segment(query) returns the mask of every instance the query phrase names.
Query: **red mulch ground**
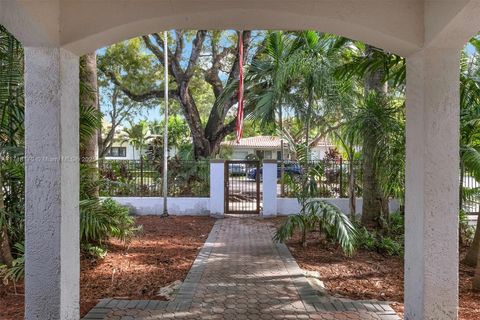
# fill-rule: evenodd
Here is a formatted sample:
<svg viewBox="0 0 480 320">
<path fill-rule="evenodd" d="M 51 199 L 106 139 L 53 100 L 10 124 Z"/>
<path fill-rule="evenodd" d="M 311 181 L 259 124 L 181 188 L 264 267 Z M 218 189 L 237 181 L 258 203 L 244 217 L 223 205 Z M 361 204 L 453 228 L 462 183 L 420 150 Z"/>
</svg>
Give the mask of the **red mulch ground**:
<svg viewBox="0 0 480 320">
<path fill-rule="evenodd" d="M 94 260 L 81 257 L 81 315 L 85 315 L 102 298 L 110 297 L 130 299 L 159 299 L 155 295 L 159 288 L 176 280 L 184 280 L 197 254 L 207 237 L 214 223 L 214 219 L 207 217 L 177 217 L 161 218 L 157 216 L 146 216 L 136 218 L 137 225 L 143 225 L 143 231 L 134 238 L 126 245 L 118 241 L 112 241 L 108 243 L 108 256 L 102 260 Z M 14 287 L 10 284 L 6 286 L 0 285 L 0 319 L 5 320 L 23 319 L 23 285 L 17 285 L 17 291 L 18 295 L 14 295 Z"/>
<path fill-rule="evenodd" d="M 316 234 L 312 233 L 309 237 L 308 248 L 303 248 L 300 244 L 300 235 L 295 235 L 287 244 L 301 268 L 307 270 L 318 271 L 322 280 L 330 294 L 355 299 L 374 299 L 395 302 L 391 305 L 401 316 L 403 312 L 403 285 L 404 273 L 403 258 L 387 256 L 378 253 L 360 249 L 352 258 L 345 257 L 340 250 L 325 242 Z M 480 320 L 480 293 L 471 291 L 474 269 L 460 264 L 460 319 L 469 320 Z M 277 226 L 282 222 L 284 218 L 277 218 L 272 222 Z"/>
</svg>

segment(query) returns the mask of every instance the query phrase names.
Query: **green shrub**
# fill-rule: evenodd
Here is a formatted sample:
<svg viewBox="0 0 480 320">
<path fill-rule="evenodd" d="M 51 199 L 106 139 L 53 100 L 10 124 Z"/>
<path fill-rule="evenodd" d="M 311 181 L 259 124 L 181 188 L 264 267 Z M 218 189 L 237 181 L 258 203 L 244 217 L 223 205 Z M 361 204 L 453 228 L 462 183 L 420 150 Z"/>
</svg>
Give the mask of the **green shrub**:
<svg viewBox="0 0 480 320">
<path fill-rule="evenodd" d="M 380 237 L 378 241 L 377 242 L 377 248 L 378 252 L 392 256 L 399 256 L 403 255 L 403 243 L 401 243 L 397 240 L 389 237 Z"/>
<path fill-rule="evenodd" d="M 390 235 L 397 236 L 403 236 L 405 231 L 404 222 L 404 216 L 397 212 L 395 213 L 390 214 L 389 218 L 389 222 L 388 229 Z"/>
<path fill-rule="evenodd" d="M 347 216 L 337 207 L 323 200 L 306 200 L 299 215 L 289 216 L 285 223 L 277 230 L 274 236 L 275 241 L 283 242 L 292 237 L 293 233 L 298 229 L 302 234 L 302 243 L 305 248 L 306 244 L 306 238 L 308 233 L 317 225 L 320 231 L 324 233 L 331 240 L 339 244 L 345 254 L 350 255 L 354 253 L 355 245 L 356 229 Z"/>
<path fill-rule="evenodd" d="M 91 245 L 87 243 L 88 244 L 82 244 L 81 249 L 83 252 L 92 257 L 98 258 L 102 259 L 106 257 L 107 253 L 107 251 L 104 247 Z"/>
<path fill-rule="evenodd" d="M 379 253 L 388 255 L 393 256 L 397 256 L 403 255 L 404 250 L 403 235 L 395 236 L 397 237 L 389 236 L 383 236 L 375 231 L 370 231 L 364 227 L 358 230 L 358 234 L 356 240 L 356 247 L 365 249 L 371 251 L 375 251 Z"/>
<path fill-rule="evenodd" d="M 363 228 L 359 229 L 356 240 L 356 247 L 361 248 L 372 251 L 377 249 L 377 241 L 375 236 L 374 233 L 369 232 L 364 226 Z"/>
<path fill-rule="evenodd" d="M 84 253 L 99 258 L 104 258 L 107 253 L 106 249 L 102 246 L 102 242 L 112 237 L 126 241 L 133 233 L 139 229 L 135 227 L 133 218 L 129 214 L 128 208 L 120 205 L 112 199 L 107 199 L 103 201 L 95 200 L 84 200 L 80 201 L 81 226 L 80 230 L 81 240 L 81 248 Z M 11 280 L 16 282 L 24 278 L 25 256 L 24 242 L 14 244 L 14 251 L 16 258 L 11 267 L 2 266 L 0 271 L 5 281 Z"/>
<path fill-rule="evenodd" d="M 103 244 L 101 243 L 111 237 L 126 241 L 137 229 L 134 225 L 134 219 L 129 213 L 128 208 L 120 205 L 112 199 L 108 198 L 102 201 L 98 200 L 80 200 L 80 238 L 82 244 Z"/>
<path fill-rule="evenodd" d="M 7 266 L 1 266 L 0 272 L 3 276 L 3 280 L 6 282 L 10 280 L 16 282 L 24 278 L 25 262 L 25 249 L 23 241 L 22 243 L 16 243 L 13 247 L 14 252 L 17 258 L 13 259 L 12 266 L 8 268 Z"/>
</svg>

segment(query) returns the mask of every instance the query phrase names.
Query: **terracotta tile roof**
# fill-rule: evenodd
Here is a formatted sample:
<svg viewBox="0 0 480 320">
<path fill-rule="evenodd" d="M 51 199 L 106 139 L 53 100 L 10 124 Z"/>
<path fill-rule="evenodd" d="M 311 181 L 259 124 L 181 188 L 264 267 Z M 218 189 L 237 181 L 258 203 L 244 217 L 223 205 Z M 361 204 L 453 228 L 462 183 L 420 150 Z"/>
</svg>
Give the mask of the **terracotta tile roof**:
<svg viewBox="0 0 480 320">
<path fill-rule="evenodd" d="M 242 138 L 238 144 L 234 141 L 225 141 L 221 143 L 221 146 L 227 146 L 237 148 L 249 148 L 272 149 L 277 149 L 281 147 L 281 138 L 274 136 L 254 136 L 256 137 Z M 329 146 L 332 144 L 327 141 L 322 140 L 316 145 L 325 145 Z M 285 147 L 289 143 L 284 140 Z"/>
</svg>

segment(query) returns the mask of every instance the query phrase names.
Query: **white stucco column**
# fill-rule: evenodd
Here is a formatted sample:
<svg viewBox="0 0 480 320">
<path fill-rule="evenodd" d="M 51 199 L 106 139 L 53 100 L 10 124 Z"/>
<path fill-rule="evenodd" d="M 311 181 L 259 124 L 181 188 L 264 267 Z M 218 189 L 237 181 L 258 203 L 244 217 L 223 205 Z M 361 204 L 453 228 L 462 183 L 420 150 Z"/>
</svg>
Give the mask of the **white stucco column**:
<svg viewBox="0 0 480 320">
<path fill-rule="evenodd" d="M 210 165 L 210 215 L 217 217 L 223 217 L 225 212 L 225 160 L 211 160 Z"/>
<path fill-rule="evenodd" d="M 262 184 L 263 200 L 263 216 L 268 217 L 277 215 L 277 160 L 264 160 L 263 163 L 262 176 L 263 180 Z"/>
<path fill-rule="evenodd" d="M 405 320 L 428 320 L 457 319 L 458 293 L 458 200 L 459 174 L 459 49 L 425 49 L 407 58 L 407 92 L 406 175 L 405 296 Z"/>
<path fill-rule="evenodd" d="M 25 52 L 25 91 L 26 101 L 25 112 L 26 146 L 25 237 L 26 238 L 25 319 L 79 319 L 79 194 L 79 68 L 78 57 L 65 50 L 57 48 L 38 48 L 26 47 Z"/>
</svg>

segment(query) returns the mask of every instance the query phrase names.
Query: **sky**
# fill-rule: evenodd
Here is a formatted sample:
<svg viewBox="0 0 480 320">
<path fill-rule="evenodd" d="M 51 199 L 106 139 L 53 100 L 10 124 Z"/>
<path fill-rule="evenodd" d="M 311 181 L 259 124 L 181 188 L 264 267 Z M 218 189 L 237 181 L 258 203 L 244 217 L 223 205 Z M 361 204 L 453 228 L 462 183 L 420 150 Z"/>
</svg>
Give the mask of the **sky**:
<svg viewBox="0 0 480 320">
<path fill-rule="evenodd" d="M 161 101 L 161 104 L 151 109 L 144 110 L 142 114 L 135 116 L 133 120 L 137 122 L 141 120 L 155 121 L 155 120 L 159 121 L 163 119 L 164 110 L 164 101 Z M 192 43 L 191 39 L 185 41 L 185 46 L 183 54 L 184 60 L 181 67 L 186 67 L 187 62 L 192 49 Z M 474 47 L 470 44 L 466 44 L 465 51 L 468 55 L 473 55 L 475 51 Z M 106 48 L 102 48 L 97 51 L 97 55 L 101 55 L 105 54 Z M 224 46 L 228 44 L 226 38 L 222 38 L 220 45 Z M 175 35 L 174 31 L 169 31 L 169 35 L 170 39 L 175 39 Z M 221 74 L 221 79 L 226 79 L 227 74 Z M 102 103 L 108 102 L 108 99 L 101 99 Z M 229 32 L 234 33 L 234 30 L 230 30 Z"/>
</svg>

